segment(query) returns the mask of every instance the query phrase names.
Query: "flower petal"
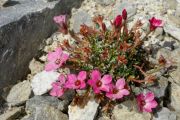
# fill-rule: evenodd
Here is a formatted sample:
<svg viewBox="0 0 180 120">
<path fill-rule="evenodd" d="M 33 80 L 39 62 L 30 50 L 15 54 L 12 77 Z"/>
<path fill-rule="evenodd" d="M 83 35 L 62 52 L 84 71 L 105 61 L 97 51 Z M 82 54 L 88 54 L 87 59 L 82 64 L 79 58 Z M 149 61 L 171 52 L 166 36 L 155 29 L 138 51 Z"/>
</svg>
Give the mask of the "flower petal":
<svg viewBox="0 0 180 120">
<path fill-rule="evenodd" d="M 124 88 L 125 84 L 125 79 L 123 78 L 119 79 L 118 79 L 116 83 L 116 88 L 120 89 L 120 90 Z"/>
<path fill-rule="evenodd" d="M 65 75 L 61 74 L 58 78 L 58 79 L 62 86 L 64 84 L 66 80 Z"/>
<path fill-rule="evenodd" d="M 94 80 L 100 80 L 101 78 L 101 73 L 97 70 L 93 70 L 91 74 L 91 78 Z"/>
<path fill-rule="evenodd" d="M 123 89 L 119 91 L 122 95 L 129 95 L 130 92 L 126 89 Z"/>
<path fill-rule="evenodd" d="M 60 48 L 55 48 L 57 49 L 53 52 L 49 52 L 47 57 L 48 59 L 48 61 L 56 61 L 57 57 L 58 59 L 59 57 L 62 53 L 62 49 Z"/>
<path fill-rule="evenodd" d="M 154 93 L 150 92 L 148 92 L 145 96 L 145 98 L 144 98 L 146 102 L 152 101 L 154 98 Z"/>
<path fill-rule="evenodd" d="M 69 74 L 67 78 L 68 82 L 73 83 L 77 80 L 77 78 L 75 74 Z"/>
<path fill-rule="evenodd" d="M 123 98 L 123 94 L 121 94 L 121 92 L 116 93 L 118 94 L 114 94 L 114 98 L 116 99 L 120 99 Z"/>
<path fill-rule="evenodd" d="M 79 73 L 77 79 L 83 81 L 85 80 L 87 75 L 86 71 L 82 71 L 80 72 Z"/>
<path fill-rule="evenodd" d="M 156 108 L 158 104 L 157 103 L 154 99 L 153 101 L 146 103 L 147 104 L 143 107 L 146 108 Z"/>
<path fill-rule="evenodd" d="M 68 60 L 69 56 L 70 55 L 64 52 L 61 54 L 61 59 L 62 63 L 66 62 Z"/>
<path fill-rule="evenodd" d="M 112 80 L 112 76 L 110 75 L 104 75 L 102 79 L 101 80 L 103 84 L 110 84 Z"/>
<path fill-rule="evenodd" d="M 91 79 L 89 79 L 88 82 L 89 85 L 94 86 L 95 86 L 96 82 L 95 80 Z"/>
<path fill-rule="evenodd" d="M 80 89 L 82 89 L 86 87 L 86 83 L 83 81 L 82 80 L 80 87 Z"/>
<path fill-rule="evenodd" d="M 109 92 L 110 88 L 110 86 L 108 85 L 103 85 L 103 83 L 101 87 L 98 88 L 101 90 L 107 92 Z"/>
<path fill-rule="evenodd" d="M 59 65 L 58 65 L 53 62 L 51 62 L 45 65 L 45 70 L 48 71 L 57 70 L 55 69 L 59 68 Z"/>
</svg>

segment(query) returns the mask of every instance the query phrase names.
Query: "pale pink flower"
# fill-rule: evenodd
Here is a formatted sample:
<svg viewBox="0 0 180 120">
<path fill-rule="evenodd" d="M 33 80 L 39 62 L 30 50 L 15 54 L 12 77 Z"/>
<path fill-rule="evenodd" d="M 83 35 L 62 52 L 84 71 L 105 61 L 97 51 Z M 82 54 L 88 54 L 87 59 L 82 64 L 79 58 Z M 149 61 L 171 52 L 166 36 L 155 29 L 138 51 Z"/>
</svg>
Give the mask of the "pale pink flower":
<svg viewBox="0 0 180 120">
<path fill-rule="evenodd" d="M 52 87 L 53 87 L 51 91 L 50 90 L 50 94 L 51 96 L 60 97 L 64 94 L 65 90 L 63 87 L 63 86 L 65 83 L 66 79 L 64 75 L 62 73 L 59 77 L 57 82 L 52 83 Z"/>
<path fill-rule="evenodd" d="M 148 92 L 148 93 L 144 95 L 145 94 L 141 94 L 137 95 L 137 101 L 139 109 L 141 112 L 152 112 L 152 108 L 156 108 L 158 104 L 157 103 L 154 98 L 154 93 L 150 92 Z"/>
<path fill-rule="evenodd" d="M 86 87 L 85 78 L 86 80 L 87 75 L 86 71 L 81 71 L 81 73 L 80 71 L 78 75 L 73 74 L 69 74 L 67 78 L 67 82 L 65 84 L 65 88 L 74 89 L 82 89 Z"/>
<path fill-rule="evenodd" d="M 152 31 L 156 29 L 158 27 L 162 27 L 163 25 L 163 24 L 162 20 L 158 19 L 157 20 L 154 16 L 153 18 L 149 19 L 150 25 L 150 30 Z"/>
<path fill-rule="evenodd" d="M 66 23 L 66 15 L 60 15 L 58 16 L 54 16 L 53 21 L 54 19 L 54 22 L 60 25 L 63 23 Z"/>
<path fill-rule="evenodd" d="M 48 63 L 45 67 L 45 70 L 48 71 L 55 70 L 63 65 L 63 63 L 65 63 L 69 57 L 69 54 L 68 54 L 64 52 L 63 52 L 61 48 L 58 48 L 54 51 L 56 52 L 52 52 L 48 53 L 47 60 L 48 58 Z"/>
<path fill-rule="evenodd" d="M 68 28 L 67 24 L 66 15 L 58 15 L 60 16 L 56 16 L 53 18 L 54 22 L 58 24 L 59 26 L 59 31 L 64 34 L 67 34 L 68 32 Z"/>
<path fill-rule="evenodd" d="M 115 100 L 116 99 L 120 99 L 124 96 L 129 95 L 129 91 L 128 90 L 124 88 L 126 83 L 125 84 L 125 79 L 123 78 L 119 79 L 118 79 L 116 83 L 116 85 L 112 85 L 109 92 L 106 93 L 106 96 L 111 99 Z"/>
<path fill-rule="evenodd" d="M 101 79 L 101 73 L 97 70 L 93 70 L 91 74 L 91 78 L 92 79 L 88 80 L 88 84 L 92 86 L 95 93 L 97 94 L 101 92 L 102 91 L 109 92 L 110 88 L 110 85 L 112 80 L 112 76 L 110 75 L 104 75 Z"/>
</svg>

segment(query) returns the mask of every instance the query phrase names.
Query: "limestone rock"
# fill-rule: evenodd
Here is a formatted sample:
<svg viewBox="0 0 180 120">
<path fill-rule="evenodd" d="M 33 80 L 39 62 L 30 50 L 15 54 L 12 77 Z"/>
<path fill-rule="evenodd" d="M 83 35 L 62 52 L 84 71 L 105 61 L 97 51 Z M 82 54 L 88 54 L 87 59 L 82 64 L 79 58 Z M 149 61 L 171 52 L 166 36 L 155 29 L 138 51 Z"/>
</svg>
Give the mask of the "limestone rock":
<svg viewBox="0 0 180 120">
<path fill-rule="evenodd" d="M 85 24 L 89 26 L 93 25 L 92 24 L 92 21 L 91 16 L 86 12 L 84 11 L 80 11 L 78 12 L 72 16 L 73 24 L 73 29 L 75 32 L 79 32 L 80 29 L 80 25 Z"/>
<path fill-rule="evenodd" d="M 122 14 L 123 9 L 126 9 L 127 11 L 128 18 L 129 18 L 135 15 L 137 10 L 136 9 L 133 5 L 132 3 L 128 2 L 127 2 L 123 1 L 125 2 L 120 3 L 122 2 L 118 2 L 117 5 L 116 3 L 113 9 L 112 16 L 110 17 L 115 18 L 117 15 Z"/>
<path fill-rule="evenodd" d="M 42 71 L 43 71 L 44 67 L 44 65 L 38 61 L 37 62 L 34 58 L 30 63 L 29 66 L 30 71 L 31 69 L 31 74 L 34 75 Z"/>
<path fill-rule="evenodd" d="M 18 105 L 23 103 L 27 100 L 28 100 L 31 94 L 31 89 L 30 82 L 28 81 L 25 81 L 21 82 L 12 87 L 12 88 L 9 93 L 7 97 L 7 101 L 9 105 Z"/>
<path fill-rule="evenodd" d="M 175 110 L 177 117 L 178 118 L 180 119 L 180 106 L 179 108 L 180 104 L 180 93 L 179 95 L 180 91 L 180 86 L 176 84 L 173 83 L 171 87 L 171 105 Z"/>
<path fill-rule="evenodd" d="M 99 104 L 94 101 L 95 100 L 90 100 L 84 108 L 81 108 L 77 106 L 71 106 L 71 104 L 68 108 L 69 120 L 94 120 L 95 117 L 98 109 Z"/>
<path fill-rule="evenodd" d="M 110 5 L 115 1 L 113 0 L 94 0 L 95 2 L 101 5 L 106 5 L 104 6 Z"/>
<path fill-rule="evenodd" d="M 151 120 L 151 114 L 149 113 L 139 113 L 135 111 L 131 110 L 133 111 L 128 110 L 128 108 L 126 107 L 122 107 L 118 105 L 117 104 L 114 108 L 112 115 L 112 119 L 115 120 Z"/>
<path fill-rule="evenodd" d="M 46 105 L 42 106 L 37 106 L 33 114 L 32 115 L 28 115 L 26 116 L 22 119 L 20 120 L 68 120 L 68 116 L 52 106 Z"/>
<path fill-rule="evenodd" d="M 47 71 L 43 71 L 41 72 L 36 74 L 32 80 L 31 83 L 32 89 L 35 95 L 41 95 L 49 91 L 52 87 L 52 83 L 58 80 L 59 73 L 53 71 L 45 72 Z"/>
<path fill-rule="evenodd" d="M 173 37 L 180 41 L 180 28 L 178 28 L 175 26 L 168 24 L 167 23 L 164 27 L 165 32 L 169 34 Z"/>
<path fill-rule="evenodd" d="M 176 120 L 176 114 L 173 112 L 172 112 L 168 109 L 164 107 L 159 111 L 157 112 L 157 116 L 153 116 L 153 120 Z"/>
</svg>

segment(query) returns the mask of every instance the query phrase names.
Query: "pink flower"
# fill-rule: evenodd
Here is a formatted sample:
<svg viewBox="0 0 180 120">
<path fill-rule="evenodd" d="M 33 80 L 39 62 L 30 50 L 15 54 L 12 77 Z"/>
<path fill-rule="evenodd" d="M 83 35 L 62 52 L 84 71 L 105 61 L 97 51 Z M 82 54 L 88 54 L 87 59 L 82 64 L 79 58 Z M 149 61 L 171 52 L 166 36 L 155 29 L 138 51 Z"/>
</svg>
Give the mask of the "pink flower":
<svg viewBox="0 0 180 120">
<path fill-rule="evenodd" d="M 68 29 L 67 24 L 66 15 L 61 15 L 57 16 L 54 16 L 53 20 L 55 20 L 53 21 L 59 25 L 59 31 L 65 34 L 69 33 L 68 32 Z"/>
<path fill-rule="evenodd" d="M 142 94 L 137 95 L 137 100 L 138 106 L 140 111 L 145 112 L 152 112 L 152 108 L 156 108 L 158 104 L 157 103 L 154 99 L 154 94 L 152 92 L 148 92 L 146 95 Z"/>
<path fill-rule="evenodd" d="M 64 75 L 62 73 L 59 77 L 58 81 L 59 80 L 60 81 L 52 83 L 53 88 L 52 89 L 50 92 L 50 94 L 51 96 L 60 97 L 64 94 L 65 90 L 63 87 L 63 86 L 65 83 L 66 79 Z"/>
<path fill-rule="evenodd" d="M 63 23 L 66 23 L 66 15 L 60 15 L 58 16 L 54 16 L 53 21 L 54 19 L 54 22 L 60 25 Z"/>
<path fill-rule="evenodd" d="M 129 95 L 129 91 L 123 87 L 125 87 L 125 79 L 123 78 L 120 79 L 118 79 L 116 83 L 116 85 L 112 85 L 112 86 L 109 92 L 107 93 L 106 94 L 107 97 L 111 99 L 115 99 L 113 100 L 118 99 L 119 99 L 126 95 Z"/>
<path fill-rule="evenodd" d="M 69 55 L 68 54 L 63 52 L 61 48 L 58 48 L 54 51 L 56 52 L 52 52 L 48 53 L 47 60 L 48 58 L 48 63 L 45 67 L 45 70 L 48 71 L 55 70 L 60 67 L 62 66 L 62 64 L 66 62 L 69 57 Z"/>
<path fill-rule="evenodd" d="M 65 84 L 65 88 L 76 89 L 82 89 L 86 87 L 85 78 L 86 80 L 87 75 L 86 71 L 83 71 L 79 72 L 78 76 L 74 75 L 76 74 L 69 74 L 68 77 L 67 82 Z"/>
<path fill-rule="evenodd" d="M 113 21 L 115 22 L 113 22 L 116 27 L 121 27 L 122 25 L 122 17 L 123 16 L 119 15 L 117 16 L 116 16 L 115 20 Z"/>
<path fill-rule="evenodd" d="M 91 78 L 92 79 L 88 80 L 88 84 L 92 86 L 95 93 L 97 94 L 101 92 L 102 91 L 109 92 L 110 88 L 110 85 L 112 80 L 112 76 L 110 75 L 104 75 L 101 79 L 101 73 L 97 70 L 93 70 L 91 74 Z"/>
<path fill-rule="evenodd" d="M 162 20 L 158 19 L 157 20 L 154 16 L 153 18 L 149 19 L 150 25 L 150 30 L 152 31 L 156 29 L 158 27 L 162 27 L 163 25 L 163 24 Z"/>
<path fill-rule="evenodd" d="M 122 13 L 122 17 L 125 21 L 127 18 L 127 13 L 126 9 L 123 9 Z"/>
</svg>

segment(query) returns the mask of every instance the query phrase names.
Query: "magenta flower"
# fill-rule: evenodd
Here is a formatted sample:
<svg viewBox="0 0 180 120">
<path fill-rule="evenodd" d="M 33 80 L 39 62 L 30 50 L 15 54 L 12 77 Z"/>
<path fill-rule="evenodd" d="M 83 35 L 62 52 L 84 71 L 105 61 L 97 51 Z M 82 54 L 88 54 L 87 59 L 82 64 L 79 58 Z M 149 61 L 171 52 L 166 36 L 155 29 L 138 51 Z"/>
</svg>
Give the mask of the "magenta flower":
<svg viewBox="0 0 180 120">
<path fill-rule="evenodd" d="M 82 89 L 86 87 L 85 78 L 86 80 L 87 75 L 86 71 L 83 71 L 79 72 L 78 76 L 74 75 L 76 74 L 69 74 L 67 80 L 67 82 L 65 84 L 65 88 L 74 89 Z"/>
<path fill-rule="evenodd" d="M 152 112 L 152 108 L 156 108 L 158 104 L 157 103 L 154 99 L 154 94 L 152 92 L 148 92 L 146 95 L 142 94 L 137 95 L 137 101 L 139 109 L 141 112 Z"/>
<path fill-rule="evenodd" d="M 163 24 L 162 20 L 158 19 L 157 20 L 154 16 L 153 18 L 149 19 L 150 25 L 150 30 L 152 31 L 156 29 L 158 27 L 162 27 L 163 25 Z"/>
<path fill-rule="evenodd" d="M 116 17 L 113 23 L 116 27 L 121 27 L 122 25 L 122 17 L 123 16 L 120 15 L 116 16 Z"/>
<path fill-rule="evenodd" d="M 69 57 L 69 54 L 63 52 L 61 48 L 58 48 L 54 51 L 56 52 L 52 52 L 48 53 L 47 60 L 48 58 L 48 63 L 45 67 L 45 70 L 48 71 L 55 70 L 60 67 L 62 66 L 62 64 L 66 62 Z"/>
<path fill-rule="evenodd" d="M 64 94 L 65 90 L 63 87 L 63 86 L 65 83 L 66 79 L 64 75 L 62 73 L 59 77 L 58 81 L 59 79 L 59 81 L 52 83 L 53 88 L 52 89 L 50 92 L 50 94 L 51 96 L 60 97 Z"/>
<path fill-rule="evenodd" d="M 111 99 L 116 100 L 114 99 L 119 99 L 126 95 L 129 95 L 129 91 L 128 90 L 124 88 L 126 83 L 125 84 L 125 79 L 123 78 L 119 79 L 118 79 L 116 83 L 116 85 L 112 85 L 109 92 L 106 93 L 106 96 Z"/>
<path fill-rule="evenodd" d="M 66 23 L 66 15 L 60 15 L 58 16 L 54 16 L 53 21 L 54 19 L 54 22 L 60 25 L 63 23 Z"/>
<path fill-rule="evenodd" d="M 110 88 L 111 84 L 110 86 L 112 80 L 112 76 L 110 75 L 104 75 L 101 79 L 101 73 L 97 70 L 93 70 L 91 74 L 91 78 L 92 79 L 88 80 L 88 84 L 92 86 L 95 93 L 97 94 L 101 92 L 102 91 L 109 92 Z"/>
<path fill-rule="evenodd" d="M 126 9 L 123 9 L 122 13 L 122 17 L 125 21 L 127 18 L 127 13 Z"/>
</svg>

